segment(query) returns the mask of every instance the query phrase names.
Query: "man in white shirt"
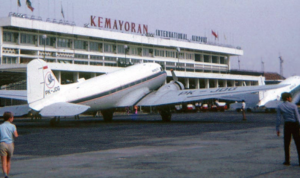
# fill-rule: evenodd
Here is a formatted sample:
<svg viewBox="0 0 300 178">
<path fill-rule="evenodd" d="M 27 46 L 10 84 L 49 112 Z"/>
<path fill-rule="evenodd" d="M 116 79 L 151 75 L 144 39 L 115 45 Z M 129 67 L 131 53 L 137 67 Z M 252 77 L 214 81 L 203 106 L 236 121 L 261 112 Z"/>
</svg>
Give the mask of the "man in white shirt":
<svg viewBox="0 0 300 178">
<path fill-rule="evenodd" d="M 246 104 L 244 100 L 242 100 L 242 108 L 243 120 L 246 120 L 245 112 L 246 108 Z"/>
</svg>

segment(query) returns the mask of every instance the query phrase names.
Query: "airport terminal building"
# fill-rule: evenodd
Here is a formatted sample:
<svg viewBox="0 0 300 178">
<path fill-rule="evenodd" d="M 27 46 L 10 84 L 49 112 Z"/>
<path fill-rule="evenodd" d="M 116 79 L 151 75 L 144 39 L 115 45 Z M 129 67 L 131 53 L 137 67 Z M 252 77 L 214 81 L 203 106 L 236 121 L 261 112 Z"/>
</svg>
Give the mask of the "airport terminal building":
<svg viewBox="0 0 300 178">
<path fill-rule="evenodd" d="M 49 63 L 49 67 L 52 69 L 60 83 L 64 84 L 75 82 L 80 78 L 86 79 L 117 70 L 124 67 L 138 63 L 158 63 L 167 71 L 168 77 L 166 82 L 172 80 L 170 69 L 174 69 L 177 76 L 184 86 L 191 89 L 249 85 L 260 85 L 264 83 L 264 77 L 247 75 L 230 74 L 230 57 L 243 55 L 243 50 L 239 47 L 235 47 L 227 45 L 221 45 L 208 42 L 206 37 L 193 36 L 189 40 L 187 35 L 159 30 L 154 33 L 149 33 L 147 25 L 136 24 L 124 22 L 122 26 L 120 21 L 113 20 L 106 18 L 91 16 L 90 24 L 82 27 L 64 22 L 57 23 L 48 19 L 44 21 L 40 19 L 29 18 L 25 15 L 12 13 L 7 17 L 0 18 L 0 83 L 1 89 L 26 89 L 26 65 L 32 60 L 38 58 L 43 59 Z M 7 100 L 1 99 L 1 105 L 8 105 Z"/>
</svg>

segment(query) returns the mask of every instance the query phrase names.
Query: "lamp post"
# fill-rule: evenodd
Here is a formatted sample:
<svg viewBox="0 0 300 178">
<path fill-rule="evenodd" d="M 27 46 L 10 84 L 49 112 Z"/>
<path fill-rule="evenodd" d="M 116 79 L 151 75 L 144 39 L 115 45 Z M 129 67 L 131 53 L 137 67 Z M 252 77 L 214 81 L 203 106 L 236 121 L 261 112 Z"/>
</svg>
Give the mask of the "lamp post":
<svg viewBox="0 0 300 178">
<path fill-rule="evenodd" d="M 43 40 L 44 38 L 44 61 L 45 59 L 45 48 L 47 36 L 45 33 L 44 35 L 42 35 Z"/>
<path fill-rule="evenodd" d="M 126 45 L 124 45 L 125 57 L 125 67 L 127 63 L 126 59 L 126 55 L 128 46 Z"/>
</svg>

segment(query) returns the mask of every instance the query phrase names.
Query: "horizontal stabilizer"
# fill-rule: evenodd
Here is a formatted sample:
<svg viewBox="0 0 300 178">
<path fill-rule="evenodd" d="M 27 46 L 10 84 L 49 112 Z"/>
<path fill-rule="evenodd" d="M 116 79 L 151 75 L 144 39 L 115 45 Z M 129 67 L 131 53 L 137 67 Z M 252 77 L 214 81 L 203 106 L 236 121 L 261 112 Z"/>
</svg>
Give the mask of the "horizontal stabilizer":
<svg viewBox="0 0 300 178">
<path fill-rule="evenodd" d="M 7 98 L 21 100 L 27 101 L 27 91 L 25 90 L 0 90 L 0 98 Z"/>
<path fill-rule="evenodd" d="M 43 116 L 72 116 L 80 114 L 84 112 L 91 107 L 85 105 L 81 105 L 69 103 L 59 102 L 61 103 L 55 103 L 45 107 L 40 111 L 40 114 Z"/>
<path fill-rule="evenodd" d="M 282 101 L 276 101 L 278 100 L 274 101 L 270 101 L 265 104 L 265 107 L 268 108 L 277 108 L 280 103 L 281 105 Z"/>
</svg>

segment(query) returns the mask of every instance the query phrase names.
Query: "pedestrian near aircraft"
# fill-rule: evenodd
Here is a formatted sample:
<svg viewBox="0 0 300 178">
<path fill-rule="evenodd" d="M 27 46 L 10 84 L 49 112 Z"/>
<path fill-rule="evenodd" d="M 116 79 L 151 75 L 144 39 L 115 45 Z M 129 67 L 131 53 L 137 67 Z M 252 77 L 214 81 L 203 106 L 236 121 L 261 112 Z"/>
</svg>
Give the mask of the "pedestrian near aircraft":
<svg viewBox="0 0 300 178">
<path fill-rule="evenodd" d="M 250 86 L 246 87 L 232 87 L 208 89 L 195 89 L 185 90 L 183 84 L 179 82 L 173 71 L 172 72 L 173 80 L 164 85 L 167 75 L 166 71 L 162 70 L 161 65 L 154 63 L 143 63 L 124 68 L 117 71 L 92 78 L 87 80 L 83 79 L 79 79 L 77 83 L 62 85 L 58 82 L 56 78 L 46 62 L 40 59 L 35 59 L 30 62 L 27 67 L 27 92 L 21 91 L 0 91 L 0 97 L 27 100 L 30 109 L 44 116 L 73 116 L 88 111 L 96 112 L 100 110 L 105 121 L 111 121 L 113 117 L 114 109 L 120 107 L 124 107 L 136 105 L 139 106 L 157 106 L 160 112 L 163 121 L 170 121 L 172 116 L 168 105 L 185 102 L 196 101 L 230 95 L 255 92 L 262 90 L 267 90 L 282 87 L 287 85 Z"/>
</svg>

